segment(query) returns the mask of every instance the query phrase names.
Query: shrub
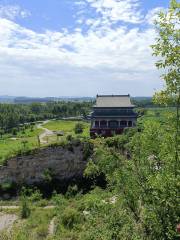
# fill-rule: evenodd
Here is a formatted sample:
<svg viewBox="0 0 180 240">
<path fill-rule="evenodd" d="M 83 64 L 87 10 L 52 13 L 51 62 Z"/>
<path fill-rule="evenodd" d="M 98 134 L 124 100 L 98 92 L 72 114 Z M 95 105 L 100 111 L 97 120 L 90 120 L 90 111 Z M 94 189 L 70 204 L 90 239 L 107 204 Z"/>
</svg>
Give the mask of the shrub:
<svg viewBox="0 0 180 240">
<path fill-rule="evenodd" d="M 67 148 L 70 152 L 74 152 L 74 149 L 72 144 L 70 142 L 68 145 L 67 143 Z"/>
<path fill-rule="evenodd" d="M 31 202 L 37 202 L 42 200 L 42 195 L 40 191 L 41 190 L 36 189 L 34 190 L 32 190 L 29 195 L 31 196 L 28 197 Z"/>
<path fill-rule="evenodd" d="M 0 137 L 2 138 L 4 133 L 6 132 L 2 129 L 0 129 Z"/>
<path fill-rule="evenodd" d="M 37 228 L 37 233 L 38 239 L 43 239 L 47 237 L 48 231 L 47 226 L 46 225 L 42 225 Z"/>
<path fill-rule="evenodd" d="M 75 209 L 68 207 L 68 209 L 67 207 L 62 215 L 62 222 L 64 226 L 70 229 L 72 229 L 75 225 L 80 223 L 82 218 L 81 214 Z"/>
<path fill-rule="evenodd" d="M 43 174 L 43 177 L 45 181 L 50 182 L 52 181 L 54 176 L 53 169 L 49 168 L 45 170 Z"/>
<path fill-rule="evenodd" d="M 2 183 L 0 187 L 3 191 L 7 191 L 13 188 L 13 183 L 11 182 L 6 182 Z"/>
<path fill-rule="evenodd" d="M 39 199 L 38 205 L 39 207 L 43 207 L 47 206 L 49 202 L 47 202 L 49 201 L 45 199 L 41 199 L 40 201 Z"/>
<path fill-rule="evenodd" d="M 81 142 L 81 140 L 77 138 L 72 140 L 72 144 L 77 147 L 78 146 L 80 146 Z"/>
<path fill-rule="evenodd" d="M 83 133 L 83 124 L 81 123 L 77 123 L 75 126 L 74 130 L 75 134 L 79 134 Z"/>
<path fill-rule="evenodd" d="M 14 136 L 17 135 L 18 130 L 16 129 L 18 128 L 13 128 L 12 131 L 12 133 Z"/>
<path fill-rule="evenodd" d="M 72 141 L 73 138 L 72 135 L 67 135 L 66 140 L 68 141 Z"/>
<path fill-rule="evenodd" d="M 29 217 L 31 212 L 28 202 L 28 200 L 26 196 L 23 196 L 21 200 L 21 211 L 20 212 L 21 218 L 25 219 Z"/>
<path fill-rule="evenodd" d="M 83 145 L 83 159 L 86 160 L 90 157 L 93 151 L 93 145 L 91 143 L 87 142 L 86 141 Z"/>
<path fill-rule="evenodd" d="M 66 195 L 67 197 L 71 197 L 75 196 L 78 192 L 78 186 L 76 185 L 72 185 L 74 186 L 70 185 L 67 190 Z"/>
<path fill-rule="evenodd" d="M 100 171 L 98 166 L 94 163 L 92 159 L 87 163 L 87 164 L 86 168 L 84 172 L 84 176 L 87 178 L 89 178 L 93 179 L 100 175 Z"/>
</svg>

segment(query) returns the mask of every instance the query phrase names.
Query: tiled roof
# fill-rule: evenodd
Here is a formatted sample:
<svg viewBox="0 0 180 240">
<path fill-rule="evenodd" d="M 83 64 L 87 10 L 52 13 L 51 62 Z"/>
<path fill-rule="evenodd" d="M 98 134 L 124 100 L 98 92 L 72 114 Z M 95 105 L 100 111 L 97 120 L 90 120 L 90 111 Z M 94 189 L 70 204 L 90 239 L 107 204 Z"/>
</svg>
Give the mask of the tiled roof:
<svg viewBox="0 0 180 240">
<path fill-rule="evenodd" d="M 96 100 L 96 105 L 93 107 L 103 107 L 101 108 L 106 107 L 133 107 L 135 106 L 131 104 L 130 95 L 97 95 Z"/>
</svg>

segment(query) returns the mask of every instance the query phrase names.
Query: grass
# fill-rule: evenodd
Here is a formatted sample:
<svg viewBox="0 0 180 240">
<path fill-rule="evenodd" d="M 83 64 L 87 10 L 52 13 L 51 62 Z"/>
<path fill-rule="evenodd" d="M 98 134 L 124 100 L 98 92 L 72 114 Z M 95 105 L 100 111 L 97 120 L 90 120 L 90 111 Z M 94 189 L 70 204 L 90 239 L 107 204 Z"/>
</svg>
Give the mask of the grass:
<svg viewBox="0 0 180 240">
<path fill-rule="evenodd" d="M 4 135 L 2 139 L 0 139 L 0 165 L 8 158 L 15 155 L 18 151 L 23 149 L 23 140 L 27 141 L 26 146 L 27 149 L 33 149 L 38 147 L 38 143 L 37 136 L 38 135 L 44 131 L 41 129 L 37 129 L 35 126 L 32 132 L 30 128 L 25 130 L 24 132 L 21 131 L 16 134 L 18 135 L 14 136 L 10 135 L 11 134 Z M 78 122 L 79 121 L 63 120 L 53 120 L 43 125 L 43 126 L 48 129 L 54 131 L 63 131 L 66 138 L 67 134 L 68 135 L 84 137 L 89 137 L 89 133 L 90 123 L 82 121 L 80 121 L 83 125 L 84 129 L 82 134 L 75 134 L 74 130 L 75 126 Z M 153 119 L 163 122 L 175 112 L 175 108 L 147 108 L 147 110 L 144 116 L 140 119 L 139 118 L 139 122 L 146 120 Z M 46 145 L 57 142 L 60 139 L 64 140 L 64 137 L 57 138 L 57 137 L 58 136 L 54 135 L 48 137 L 48 144 L 44 144 Z M 13 137 L 17 139 L 12 140 Z"/>
<path fill-rule="evenodd" d="M 64 135 L 74 135 L 72 136 L 77 135 L 74 132 L 75 125 L 76 125 L 78 121 L 61 120 L 57 120 L 55 121 L 51 121 L 43 125 L 44 127 L 50 129 L 48 130 L 57 131 L 62 131 L 66 134 Z M 89 130 L 90 124 L 87 122 L 85 122 L 81 121 L 82 125 L 83 123 L 84 130 L 83 128 L 83 133 L 78 135 L 82 136 L 87 137 L 89 136 Z"/>
<path fill-rule="evenodd" d="M 13 240 L 36 240 L 47 239 L 48 233 L 48 229 L 50 222 L 54 216 L 54 210 L 50 209 L 45 209 L 36 208 L 32 209 L 31 214 L 29 218 L 25 220 L 20 220 L 16 223 L 14 225 L 11 231 L 4 231 L 6 232 L 0 234 L 0 240 L 6 240 L 4 239 Z"/>
<path fill-rule="evenodd" d="M 3 135 L 3 136 L 2 140 L 0 137 L 0 165 L 2 165 L 5 161 L 7 159 L 16 155 L 19 151 L 25 149 L 23 150 L 29 149 L 27 150 L 33 149 L 38 147 L 38 142 L 37 135 L 41 134 L 43 131 L 42 129 L 38 129 L 34 127 L 33 131 L 29 128 L 24 131 L 21 131 L 17 132 L 16 136 L 14 136 L 10 134 Z M 46 128 L 50 130 L 57 131 L 63 131 L 65 135 L 65 137 L 68 135 L 77 136 L 74 132 L 74 130 L 75 126 L 78 121 L 71 121 L 58 120 L 54 121 L 51 121 L 43 125 Z M 78 136 L 83 137 L 88 137 L 89 135 L 89 123 L 85 122 L 82 122 L 84 128 L 82 134 L 78 134 Z M 48 144 L 43 144 L 46 145 L 57 142 L 59 140 L 56 135 L 54 135 L 48 137 Z M 24 146 L 23 141 L 27 141 L 26 142 Z"/>
<path fill-rule="evenodd" d="M 168 120 L 166 119 L 171 119 L 173 116 L 175 112 L 175 108 L 171 107 L 166 107 L 162 108 L 158 107 L 160 108 L 146 108 L 146 112 L 145 115 L 138 119 L 138 122 L 141 123 L 144 121 L 149 120 L 155 120 L 159 122 L 164 123 Z"/>
<path fill-rule="evenodd" d="M 114 195 L 99 188 L 96 188 L 89 193 L 85 195 L 78 194 L 72 197 L 66 197 L 60 194 L 55 195 L 53 200 L 55 208 L 53 209 L 46 209 L 35 206 L 35 204 L 29 201 L 31 212 L 30 216 L 26 219 L 20 219 L 20 209 L 13 210 L 9 213 L 15 213 L 19 216 L 19 220 L 14 225 L 10 231 L 6 231 L 0 235 L 0 240 L 41 240 L 45 240 L 49 239 L 60 240 L 72 240 L 85 239 L 80 236 L 91 228 L 92 218 L 98 222 L 97 216 L 101 224 L 101 217 L 98 212 L 100 209 L 100 215 L 104 214 L 104 208 L 106 208 L 107 204 L 102 201 L 105 200 L 107 201 Z M 51 221 L 55 216 L 55 229 L 54 236 L 48 236 L 48 228 Z M 108 204 L 108 207 L 114 207 L 113 205 Z M 3 211 L 5 214 L 10 212 Z M 90 238 L 93 239 L 99 239 L 97 238 Z M 87 215 L 84 214 L 87 212 Z"/>
<path fill-rule="evenodd" d="M 18 132 L 16 136 L 13 136 L 9 134 L 4 135 L 2 139 L 0 139 L 0 166 L 4 161 L 12 156 L 16 155 L 18 151 L 23 149 L 23 140 L 27 141 L 26 146 L 27 149 L 33 149 L 38 147 L 38 143 L 37 136 L 38 135 L 44 131 L 41 129 L 37 129 L 35 126 L 32 132 L 30 128 L 25 130 L 24 132 L 22 131 Z M 63 131 L 65 137 L 68 135 L 84 137 L 89 137 L 89 133 L 90 123 L 82 121 L 80 121 L 83 125 L 84 129 L 82 134 L 75 134 L 74 130 L 75 126 L 78 122 L 79 121 L 65 120 L 52 120 L 42 126 L 50 130 L 55 131 Z M 156 119 L 163 122 L 170 116 L 171 116 L 174 111 L 175 113 L 175 108 L 147 108 L 147 110 L 144 116 L 140 119 L 139 118 L 139 122 L 150 119 Z M 54 135 L 48 137 L 48 144 L 44 144 L 47 145 L 53 143 L 55 143 L 61 139 L 62 139 L 63 141 L 64 137 L 57 138 L 57 137 L 58 136 Z M 11 138 L 15 138 L 14 140 Z"/>
<path fill-rule="evenodd" d="M 8 158 L 15 155 L 18 151 L 24 148 L 23 143 L 23 141 L 27 141 L 26 146 L 24 146 L 28 149 L 33 149 L 39 146 L 38 145 L 37 135 L 41 133 L 43 131 L 40 129 L 34 128 L 34 129 L 32 132 L 30 129 L 26 129 L 23 133 L 22 131 L 18 132 L 16 136 L 13 136 L 9 134 L 8 135 L 4 135 L 2 139 L 0 139 L 0 164 L 4 164 L 2 163 Z"/>
</svg>

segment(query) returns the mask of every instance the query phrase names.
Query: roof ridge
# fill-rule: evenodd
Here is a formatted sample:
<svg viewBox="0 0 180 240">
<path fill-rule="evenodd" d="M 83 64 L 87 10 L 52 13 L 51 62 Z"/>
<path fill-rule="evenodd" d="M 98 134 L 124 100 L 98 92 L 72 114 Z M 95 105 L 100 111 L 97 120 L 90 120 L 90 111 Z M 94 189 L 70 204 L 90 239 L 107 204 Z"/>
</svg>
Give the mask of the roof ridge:
<svg viewBox="0 0 180 240">
<path fill-rule="evenodd" d="M 130 97 L 130 94 L 122 95 L 113 95 L 115 94 L 107 95 L 98 95 L 97 93 L 96 97 Z"/>
</svg>

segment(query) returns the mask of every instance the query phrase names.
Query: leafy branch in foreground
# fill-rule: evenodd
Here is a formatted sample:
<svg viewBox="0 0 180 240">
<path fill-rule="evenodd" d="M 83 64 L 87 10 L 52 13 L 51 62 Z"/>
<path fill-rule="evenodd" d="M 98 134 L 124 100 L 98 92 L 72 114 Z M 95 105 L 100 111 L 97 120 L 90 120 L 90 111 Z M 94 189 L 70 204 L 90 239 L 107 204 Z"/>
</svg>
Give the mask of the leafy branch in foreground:
<svg viewBox="0 0 180 240">
<path fill-rule="evenodd" d="M 179 62 L 180 56 L 180 27 L 179 29 L 180 23 L 180 4 L 175 0 L 171 0 L 170 5 L 168 12 L 160 12 L 159 17 L 155 22 L 156 27 L 158 35 L 156 39 L 156 43 L 152 47 L 154 55 L 161 59 L 157 61 L 156 65 L 158 69 L 162 69 L 164 72 L 162 75 L 162 79 L 164 80 L 166 85 L 164 90 L 160 92 L 155 94 L 154 98 L 159 104 L 163 104 L 168 105 L 173 103 L 176 107 L 175 132 L 175 141 L 176 145 L 175 156 L 176 161 L 175 168 L 175 174 L 177 174 L 177 170 L 179 158 L 179 145 L 180 138 L 179 140 L 180 132 L 180 60 Z"/>
</svg>

